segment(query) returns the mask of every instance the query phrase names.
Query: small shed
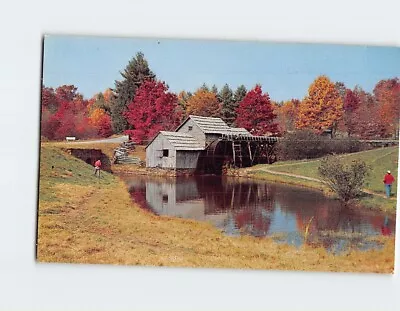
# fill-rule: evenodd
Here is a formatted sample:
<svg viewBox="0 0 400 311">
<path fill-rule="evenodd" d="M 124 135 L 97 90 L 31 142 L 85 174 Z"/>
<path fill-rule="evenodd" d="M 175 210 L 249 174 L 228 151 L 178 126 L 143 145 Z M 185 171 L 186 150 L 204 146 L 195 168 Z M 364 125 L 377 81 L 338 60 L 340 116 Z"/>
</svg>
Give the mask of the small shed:
<svg viewBox="0 0 400 311">
<path fill-rule="evenodd" d="M 199 156 L 204 147 L 194 136 L 186 133 L 176 132 L 160 131 L 158 135 L 146 146 L 146 167 L 154 167 L 174 169 L 196 169 Z"/>
</svg>

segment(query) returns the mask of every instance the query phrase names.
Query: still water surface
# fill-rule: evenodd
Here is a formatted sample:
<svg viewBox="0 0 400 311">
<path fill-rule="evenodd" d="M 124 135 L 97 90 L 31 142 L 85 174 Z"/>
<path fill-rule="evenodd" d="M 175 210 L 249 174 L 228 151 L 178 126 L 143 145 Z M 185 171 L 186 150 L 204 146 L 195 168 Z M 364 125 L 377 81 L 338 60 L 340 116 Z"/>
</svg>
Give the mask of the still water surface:
<svg viewBox="0 0 400 311">
<path fill-rule="evenodd" d="M 259 237 L 270 236 L 279 243 L 286 243 L 299 246 L 305 242 L 304 234 L 308 226 L 308 232 L 307 244 L 323 246 L 332 253 L 340 253 L 350 248 L 363 250 L 382 247 L 376 238 L 380 235 L 391 235 L 395 230 L 395 220 L 393 216 L 386 215 L 381 212 L 373 212 L 369 210 L 345 208 L 336 200 L 328 199 L 320 192 L 307 189 L 262 181 L 216 176 L 204 176 L 173 178 L 141 176 L 131 176 L 123 178 L 128 186 L 132 199 L 139 204 L 142 208 L 147 209 L 158 215 L 165 215 L 210 222 L 226 234 L 233 236 L 246 234 Z"/>
</svg>

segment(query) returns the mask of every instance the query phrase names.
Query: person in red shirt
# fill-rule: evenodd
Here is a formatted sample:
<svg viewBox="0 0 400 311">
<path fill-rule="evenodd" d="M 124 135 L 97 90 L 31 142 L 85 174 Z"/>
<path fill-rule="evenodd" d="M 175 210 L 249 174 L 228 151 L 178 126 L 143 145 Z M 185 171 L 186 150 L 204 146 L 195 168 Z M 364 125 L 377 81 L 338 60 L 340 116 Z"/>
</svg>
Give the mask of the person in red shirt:
<svg viewBox="0 0 400 311">
<path fill-rule="evenodd" d="M 391 194 L 391 188 L 392 184 L 395 180 L 393 176 L 389 170 L 388 170 L 386 175 L 384 176 L 384 180 L 383 180 L 385 187 L 386 194 L 387 198 L 389 198 Z"/>
<path fill-rule="evenodd" d="M 95 164 L 95 169 L 94 173 L 95 177 L 98 171 L 98 176 L 100 179 L 100 174 L 101 164 L 102 166 L 100 159 L 96 161 Z"/>
</svg>

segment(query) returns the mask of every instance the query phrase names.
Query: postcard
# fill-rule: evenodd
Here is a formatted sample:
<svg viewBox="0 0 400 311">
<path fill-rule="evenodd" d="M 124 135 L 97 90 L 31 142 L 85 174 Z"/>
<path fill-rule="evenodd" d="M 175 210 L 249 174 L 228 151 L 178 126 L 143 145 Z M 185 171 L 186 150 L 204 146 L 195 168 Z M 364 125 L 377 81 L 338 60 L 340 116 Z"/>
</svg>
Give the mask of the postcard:
<svg viewBox="0 0 400 311">
<path fill-rule="evenodd" d="M 37 262 L 49 262 L 176 267 L 390 273 L 394 270 L 400 100 L 400 84 L 399 49 L 394 47 L 152 38 L 122 38 L 83 36 L 47 35 L 43 41 L 43 70 L 41 96 L 41 130 L 37 248 Z"/>
</svg>

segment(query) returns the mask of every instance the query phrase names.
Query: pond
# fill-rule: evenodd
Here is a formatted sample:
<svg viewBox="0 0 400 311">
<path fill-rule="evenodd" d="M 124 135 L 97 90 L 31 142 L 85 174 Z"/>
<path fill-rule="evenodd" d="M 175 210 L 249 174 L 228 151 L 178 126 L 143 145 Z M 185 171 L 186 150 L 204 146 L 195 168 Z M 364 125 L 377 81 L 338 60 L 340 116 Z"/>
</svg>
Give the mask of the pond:
<svg viewBox="0 0 400 311">
<path fill-rule="evenodd" d="M 324 246 L 330 253 L 339 254 L 351 248 L 363 250 L 380 248 L 379 236 L 395 234 L 395 216 L 365 209 L 344 207 L 336 200 L 326 198 L 321 192 L 308 189 L 263 181 L 219 176 L 197 176 L 173 178 L 142 176 L 122 177 L 128 186 L 131 198 L 143 208 L 149 210 L 158 215 L 165 215 L 204 221 L 211 223 L 225 234 L 230 236 L 249 235 L 260 237 L 271 237 L 278 243 L 285 243 L 297 246 L 302 245 L 306 240 L 309 245 Z"/>
</svg>

